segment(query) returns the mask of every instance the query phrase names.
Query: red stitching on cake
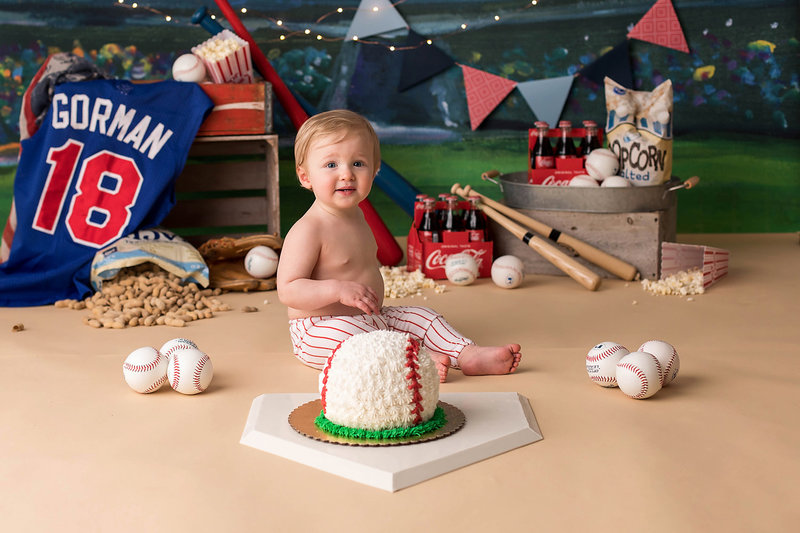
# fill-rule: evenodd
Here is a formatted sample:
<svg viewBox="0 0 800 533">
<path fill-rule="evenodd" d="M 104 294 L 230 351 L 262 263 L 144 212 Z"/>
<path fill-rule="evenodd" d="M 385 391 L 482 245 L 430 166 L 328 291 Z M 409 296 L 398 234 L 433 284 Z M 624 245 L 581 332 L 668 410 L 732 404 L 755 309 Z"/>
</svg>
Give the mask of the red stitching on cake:
<svg viewBox="0 0 800 533">
<path fill-rule="evenodd" d="M 418 359 L 419 343 L 415 338 L 409 336 L 406 351 L 406 366 L 411 369 L 404 378 L 409 382 L 408 389 L 412 391 L 412 400 L 410 404 L 412 407 L 410 413 L 415 416 L 414 425 L 418 424 L 423 421 L 421 413 L 424 409 L 422 405 L 423 397 L 421 393 L 422 385 L 420 382 L 420 376 L 417 370 L 419 369 Z"/>
<path fill-rule="evenodd" d="M 329 357 L 323 370 L 323 377 L 322 384 L 321 397 L 322 411 L 326 413 L 326 399 L 327 387 L 328 375 L 331 364 L 333 359 L 342 345 L 344 341 L 341 341 L 333 350 L 331 356 Z"/>
<path fill-rule="evenodd" d="M 634 398 L 641 398 L 647 393 L 648 389 L 648 380 L 645 373 L 641 369 L 630 363 L 621 363 L 620 367 L 628 370 L 634 373 L 640 380 L 642 387 L 641 392 L 632 397 Z"/>
<path fill-rule="evenodd" d="M 203 388 L 200 381 L 201 374 L 203 369 L 205 365 L 210 359 L 205 353 L 195 367 L 193 377 L 193 384 L 196 390 L 203 392 Z"/>
</svg>

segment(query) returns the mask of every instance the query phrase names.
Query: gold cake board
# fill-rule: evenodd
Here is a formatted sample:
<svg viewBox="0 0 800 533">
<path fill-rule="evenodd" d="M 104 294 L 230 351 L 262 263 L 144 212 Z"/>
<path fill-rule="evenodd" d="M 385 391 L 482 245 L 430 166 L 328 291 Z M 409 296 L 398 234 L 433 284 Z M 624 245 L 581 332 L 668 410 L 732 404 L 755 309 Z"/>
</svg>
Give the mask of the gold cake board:
<svg viewBox="0 0 800 533">
<path fill-rule="evenodd" d="M 451 435 L 463 427 L 466 419 L 462 411 L 456 407 L 440 400 L 437 405 L 443 409 L 446 417 L 445 425 L 435 430 L 422 435 L 399 438 L 373 439 L 357 438 L 351 438 L 333 435 L 323 431 L 317 427 L 314 421 L 323 409 L 321 399 L 316 399 L 299 406 L 290 413 L 288 420 L 293 429 L 305 436 L 319 441 L 343 445 L 358 446 L 393 446 L 420 443 L 438 439 Z"/>
</svg>

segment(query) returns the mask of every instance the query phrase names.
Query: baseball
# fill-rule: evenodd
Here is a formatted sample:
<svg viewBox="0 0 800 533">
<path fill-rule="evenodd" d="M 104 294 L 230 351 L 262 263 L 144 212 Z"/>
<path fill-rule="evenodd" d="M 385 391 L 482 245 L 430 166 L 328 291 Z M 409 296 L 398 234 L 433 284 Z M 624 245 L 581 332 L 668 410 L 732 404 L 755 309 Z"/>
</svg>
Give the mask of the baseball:
<svg viewBox="0 0 800 533">
<path fill-rule="evenodd" d="M 658 340 L 651 340 L 642 344 L 637 351 L 649 353 L 655 356 L 659 361 L 662 367 L 662 386 L 666 386 L 674 380 L 678 373 L 680 365 L 680 360 L 676 349 L 670 344 L 664 341 Z"/>
<path fill-rule="evenodd" d="M 182 338 L 174 338 L 163 344 L 159 350 L 159 352 L 165 356 L 168 361 L 174 352 L 181 349 L 198 349 L 197 344 L 188 339 Z"/>
<path fill-rule="evenodd" d="M 604 179 L 601 184 L 601 187 L 610 188 L 625 188 L 632 187 L 632 183 L 628 180 L 621 176 L 615 175 L 613 176 L 609 176 Z"/>
<path fill-rule="evenodd" d="M 498 287 L 511 289 L 518 287 L 522 282 L 524 278 L 524 265 L 520 259 L 512 255 L 504 255 L 496 259 L 493 263 L 491 269 L 491 276 L 493 281 Z"/>
<path fill-rule="evenodd" d="M 126 382 L 134 391 L 145 394 L 153 392 L 159 389 L 167 380 L 167 358 L 157 350 L 151 347 L 142 347 L 129 354 L 125 360 L 123 366 L 123 375 Z"/>
<path fill-rule="evenodd" d="M 599 187 L 599 183 L 595 179 L 590 176 L 583 174 L 577 175 L 571 178 L 568 184 L 571 187 Z"/>
<path fill-rule="evenodd" d="M 182 348 L 174 351 L 167 366 L 167 379 L 174 390 L 183 394 L 191 395 L 203 392 L 209 385 L 213 376 L 213 366 L 208 355 L 195 348 Z"/>
<path fill-rule="evenodd" d="M 193 82 L 198 83 L 204 80 L 206 76 L 206 69 L 201 59 L 194 54 L 188 53 L 178 57 L 173 64 L 172 69 L 173 79 L 177 81 Z"/>
<path fill-rule="evenodd" d="M 619 171 L 619 158 L 614 152 L 608 149 L 599 148 L 590 152 L 585 161 L 585 169 L 590 176 L 595 179 L 601 181 L 610 176 L 616 175 Z"/>
<path fill-rule="evenodd" d="M 460 253 L 449 256 L 445 263 L 445 273 L 448 280 L 456 285 L 468 285 L 475 281 L 478 276 L 479 271 L 477 263 L 473 256 L 466 253 Z"/>
<path fill-rule="evenodd" d="M 279 258 L 277 253 L 270 247 L 259 245 L 252 248 L 246 255 L 244 261 L 245 268 L 248 273 L 255 278 L 265 279 L 274 275 L 277 271 Z"/>
<path fill-rule="evenodd" d="M 604 341 L 591 348 L 587 354 L 586 359 L 586 370 L 591 380 L 595 383 L 603 387 L 617 387 L 616 372 L 616 366 L 620 359 L 629 353 L 629 350 L 620 344 L 612 341 Z"/>
<path fill-rule="evenodd" d="M 662 369 L 658 360 L 654 355 L 644 352 L 637 351 L 626 355 L 620 359 L 616 366 L 616 378 L 618 386 L 623 393 L 634 399 L 644 399 L 652 396 L 661 389 L 662 375 Z"/>
</svg>

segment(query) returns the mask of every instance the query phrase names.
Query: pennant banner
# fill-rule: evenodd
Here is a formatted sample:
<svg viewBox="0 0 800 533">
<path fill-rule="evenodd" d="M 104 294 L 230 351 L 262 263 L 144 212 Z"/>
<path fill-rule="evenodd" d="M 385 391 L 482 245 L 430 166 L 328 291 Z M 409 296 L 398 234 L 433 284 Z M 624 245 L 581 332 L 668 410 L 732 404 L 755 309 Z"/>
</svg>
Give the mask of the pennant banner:
<svg viewBox="0 0 800 533">
<path fill-rule="evenodd" d="M 604 78 L 607 76 L 626 88 L 633 89 L 633 79 L 630 54 L 630 44 L 627 39 L 622 42 L 596 60 L 579 71 L 582 76 L 601 86 L 604 84 Z"/>
<path fill-rule="evenodd" d="M 401 51 L 402 57 L 402 70 L 398 90 L 404 91 L 440 73 L 456 63 L 453 59 L 434 44 L 426 44 L 427 38 L 410 29 L 404 46 L 410 49 Z"/>
<path fill-rule="evenodd" d="M 518 88 L 538 120 L 547 122 L 551 128 L 556 127 L 573 82 L 573 75 L 518 83 Z"/>
<path fill-rule="evenodd" d="M 470 118 L 471 129 L 475 130 L 483 121 L 502 101 L 514 88 L 518 84 L 511 80 L 460 64 L 463 73 L 466 95 Z"/>
<path fill-rule="evenodd" d="M 384 33 L 395 30 L 407 28 L 408 25 L 389 0 L 362 0 L 347 33 L 346 40 L 352 40 L 354 37 L 363 38 Z"/>
<path fill-rule="evenodd" d="M 658 0 L 628 34 L 628 37 L 689 53 L 689 49 L 674 8 L 670 0 Z"/>
</svg>

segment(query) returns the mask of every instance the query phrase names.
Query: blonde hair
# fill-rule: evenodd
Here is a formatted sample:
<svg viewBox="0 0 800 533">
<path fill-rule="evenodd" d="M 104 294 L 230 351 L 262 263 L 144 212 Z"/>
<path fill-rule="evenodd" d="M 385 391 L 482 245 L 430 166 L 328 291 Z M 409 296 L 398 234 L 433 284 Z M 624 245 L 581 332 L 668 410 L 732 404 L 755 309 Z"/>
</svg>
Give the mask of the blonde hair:
<svg viewBox="0 0 800 533">
<path fill-rule="evenodd" d="M 344 139 L 348 134 L 358 131 L 365 133 L 373 146 L 373 163 L 377 169 L 381 162 L 380 149 L 380 143 L 378 137 L 369 121 L 357 113 L 343 109 L 339 109 L 319 113 L 307 119 L 297 132 L 294 149 L 296 167 L 302 166 L 306 159 L 311 144 L 314 139 L 321 136 L 339 135 L 339 140 Z"/>
</svg>

